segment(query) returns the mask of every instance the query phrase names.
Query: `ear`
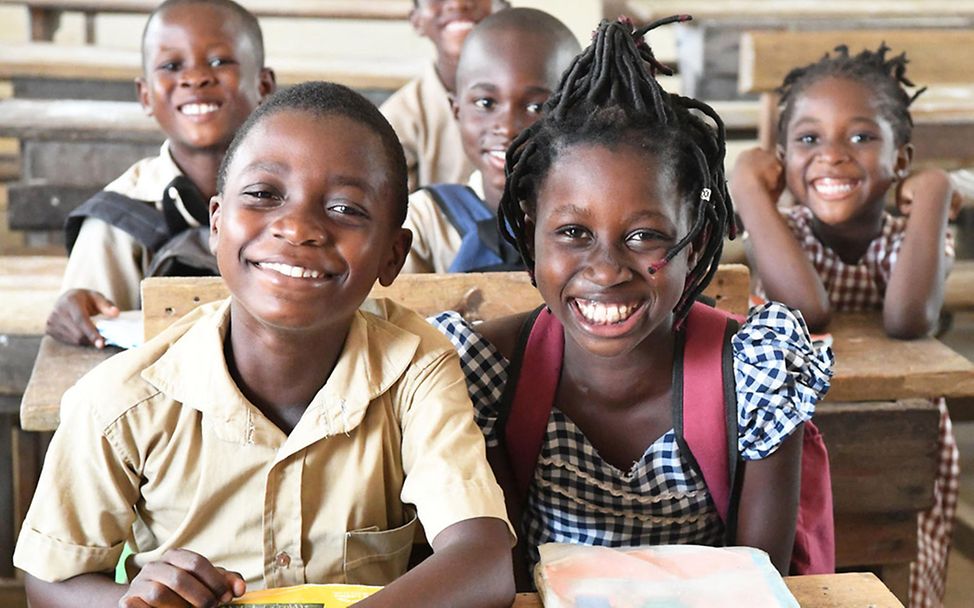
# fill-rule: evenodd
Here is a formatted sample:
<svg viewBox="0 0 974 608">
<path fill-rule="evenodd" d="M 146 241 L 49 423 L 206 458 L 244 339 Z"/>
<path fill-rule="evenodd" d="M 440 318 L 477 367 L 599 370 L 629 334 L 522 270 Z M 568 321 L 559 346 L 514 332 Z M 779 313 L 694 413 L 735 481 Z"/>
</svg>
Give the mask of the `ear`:
<svg viewBox="0 0 974 608">
<path fill-rule="evenodd" d="M 412 233 L 409 229 L 403 228 L 398 228 L 393 236 L 392 243 L 389 253 L 379 270 L 378 280 L 382 286 L 387 286 L 391 285 L 400 272 L 405 262 L 411 246 L 412 238 Z"/>
<path fill-rule="evenodd" d="M 786 151 L 784 146 L 780 143 L 775 145 L 775 151 L 774 149 L 775 156 L 779 162 L 784 163 L 785 155 Z"/>
<path fill-rule="evenodd" d="M 897 154 L 894 169 L 896 177 L 901 179 L 907 176 L 911 167 L 915 149 L 913 145 L 908 143 L 901 146 L 897 149 Z"/>
<path fill-rule="evenodd" d="M 150 96 L 148 83 L 143 76 L 140 76 L 135 79 L 136 92 L 138 100 L 144 112 L 148 116 L 152 116 L 152 110 L 150 102 Z"/>
<path fill-rule="evenodd" d="M 215 255 L 218 247 L 220 223 L 222 215 L 222 203 L 220 195 L 215 195 L 210 199 L 209 206 L 209 224 L 210 228 L 209 241 L 209 247 L 211 252 Z"/>
<path fill-rule="evenodd" d="M 420 36 L 424 36 L 422 29 L 421 17 L 419 14 L 420 10 L 418 6 L 414 6 L 410 11 L 408 17 L 409 22 L 414 31 Z"/>
<path fill-rule="evenodd" d="M 459 110 L 459 105 L 456 93 L 451 93 L 447 94 L 451 108 L 453 117 L 455 120 L 459 120 L 458 116 Z"/>
<path fill-rule="evenodd" d="M 268 96 L 275 92 L 277 87 L 275 72 L 271 68 L 265 67 L 260 70 L 258 86 L 259 99 L 262 101 Z"/>
</svg>

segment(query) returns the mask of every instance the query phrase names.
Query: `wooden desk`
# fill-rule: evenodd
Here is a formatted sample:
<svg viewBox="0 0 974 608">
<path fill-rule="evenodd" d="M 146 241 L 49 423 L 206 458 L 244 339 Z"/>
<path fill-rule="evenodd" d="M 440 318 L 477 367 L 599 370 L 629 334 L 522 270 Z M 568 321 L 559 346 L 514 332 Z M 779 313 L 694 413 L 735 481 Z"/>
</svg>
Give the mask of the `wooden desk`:
<svg viewBox="0 0 974 608">
<path fill-rule="evenodd" d="M 847 573 L 843 574 L 785 577 L 784 581 L 802 608 L 903 608 L 903 606 L 875 575 L 868 573 Z M 538 595 L 531 593 L 524 593 L 517 596 L 512 608 L 543 608 Z"/>
<path fill-rule="evenodd" d="M 258 17 L 275 17 L 341 19 L 405 20 L 413 6 L 409 0 L 309 0 L 241 0 L 241 4 Z M 67 11 L 84 13 L 86 28 L 86 42 L 94 43 L 94 19 L 98 13 L 124 13 L 147 14 L 159 4 L 158 0 L 0 0 L 0 4 L 25 5 L 29 11 L 31 40 L 52 40 L 59 26 L 61 13 Z"/>
<path fill-rule="evenodd" d="M 927 398 L 940 395 L 956 397 L 974 396 L 974 364 L 934 338 L 903 341 L 886 337 L 877 315 L 848 314 L 836 316 L 831 326 L 836 363 L 830 391 L 825 400 L 831 402 L 874 401 L 892 401 L 914 398 Z M 57 426 L 60 395 L 88 370 L 109 356 L 106 352 L 61 344 L 46 336 L 42 341 L 35 369 L 25 391 L 21 411 L 21 424 L 25 430 L 54 430 Z"/>
<path fill-rule="evenodd" d="M 738 53 L 741 32 L 758 29 L 801 30 L 846 29 L 852 30 L 909 28 L 950 29 L 970 28 L 974 23 L 974 0 L 860 0 L 852 3 L 847 0 L 725 0 L 718 2 L 707 0 L 624 0 L 622 10 L 641 23 L 675 14 L 691 14 L 695 20 L 675 27 L 680 53 L 679 69 L 682 82 L 682 94 L 703 99 L 733 99 L 737 97 Z"/>
</svg>

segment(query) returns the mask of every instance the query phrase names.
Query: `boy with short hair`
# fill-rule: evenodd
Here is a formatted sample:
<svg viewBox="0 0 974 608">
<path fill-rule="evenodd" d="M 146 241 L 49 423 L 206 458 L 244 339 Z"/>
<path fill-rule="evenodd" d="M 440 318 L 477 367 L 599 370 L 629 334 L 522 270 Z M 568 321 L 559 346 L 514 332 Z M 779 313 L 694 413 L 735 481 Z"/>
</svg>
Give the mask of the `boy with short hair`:
<svg viewBox="0 0 974 608">
<path fill-rule="evenodd" d="M 342 85 L 311 82 L 280 91 L 255 111 L 229 147 L 220 175 L 218 193 L 210 202 L 210 244 L 231 298 L 202 306 L 142 346 L 114 357 L 80 380 L 63 398 L 61 424 L 51 443 L 35 496 L 19 537 L 13 562 L 28 573 L 25 587 L 34 606 L 214 606 L 254 588 L 326 582 L 388 585 L 359 606 L 507 608 L 515 598 L 510 549 L 514 537 L 502 494 L 488 465 L 456 353 L 448 341 L 415 313 L 387 300 L 364 302 L 376 280 L 387 286 L 398 276 L 411 236 L 402 226 L 407 198 L 405 161 L 395 133 L 371 102 Z M 419 522 L 435 553 L 405 573 Z M 135 551 L 124 563 L 131 583 L 117 586 L 110 575 L 126 543 Z"/>
<path fill-rule="evenodd" d="M 462 152 L 459 131 L 452 115 L 449 98 L 454 92 L 457 65 L 464 39 L 474 26 L 492 12 L 492 0 L 414 0 L 414 6 L 409 16 L 409 21 L 416 33 L 429 39 L 435 47 L 435 58 L 421 76 L 409 82 L 386 100 L 380 109 L 395 129 L 404 148 L 409 174 L 409 191 L 426 184 L 443 182 L 463 183 L 474 169 Z"/>
<path fill-rule="evenodd" d="M 105 343 L 89 317 L 99 313 L 115 317 L 120 310 L 140 308 L 140 282 L 149 269 L 155 250 L 177 231 L 205 224 L 208 199 L 216 192 L 216 172 L 234 134 L 260 101 L 275 89 L 274 71 L 264 66 L 263 38 L 256 18 L 233 0 L 167 0 L 152 12 L 143 31 L 142 48 L 144 75 L 136 80 L 139 100 L 146 113 L 154 117 L 167 137 L 158 157 L 142 159 L 69 217 L 67 228 L 67 242 L 70 254 L 62 285 L 62 293 L 47 321 L 47 333 L 64 342 L 102 347 Z"/>
<path fill-rule="evenodd" d="M 406 225 L 413 233 L 413 242 L 403 272 L 463 272 L 523 268 L 517 251 L 499 236 L 496 213 L 505 185 L 505 151 L 522 130 L 533 124 L 540 118 L 543 105 L 580 49 L 577 39 L 563 23 L 549 13 L 529 8 L 511 8 L 494 13 L 475 27 L 465 42 L 457 69 L 457 93 L 451 99 L 453 115 L 460 131 L 464 155 L 476 169 L 468 181 L 451 184 L 432 184 L 411 194 Z"/>
</svg>

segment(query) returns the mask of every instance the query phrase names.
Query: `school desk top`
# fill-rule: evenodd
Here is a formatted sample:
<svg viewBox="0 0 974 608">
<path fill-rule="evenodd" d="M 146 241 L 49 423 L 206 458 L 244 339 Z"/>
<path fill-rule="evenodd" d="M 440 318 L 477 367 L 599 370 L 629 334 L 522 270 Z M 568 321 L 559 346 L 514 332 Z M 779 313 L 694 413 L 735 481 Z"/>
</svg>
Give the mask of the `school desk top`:
<svg viewBox="0 0 974 608">
<path fill-rule="evenodd" d="M 903 341 L 890 338 L 883 332 L 880 316 L 873 314 L 844 314 L 834 318 L 830 327 L 837 362 L 831 388 L 825 400 L 834 402 L 867 401 L 890 401 L 911 398 L 974 396 L 974 364 L 934 338 Z M 113 349 L 101 351 L 91 348 L 65 345 L 46 335 L 41 342 L 39 353 L 21 404 L 21 425 L 24 430 L 42 431 L 56 429 L 59 418 L 58 412 L 61 395 L 85 372 L 117 351 Z"/>
<path fill-rule="evenodd" d="M 878 578 L 870 573 L 845 573 L 842 574 L 785 577 L 784 581 L 802 608 L 861 608 L 867 606 L 874 608 L 899 608 L 903 606 Z M 537 594 L 524 593 L 517 596 L 512 608 L 543 608 Z"/>
</svg>

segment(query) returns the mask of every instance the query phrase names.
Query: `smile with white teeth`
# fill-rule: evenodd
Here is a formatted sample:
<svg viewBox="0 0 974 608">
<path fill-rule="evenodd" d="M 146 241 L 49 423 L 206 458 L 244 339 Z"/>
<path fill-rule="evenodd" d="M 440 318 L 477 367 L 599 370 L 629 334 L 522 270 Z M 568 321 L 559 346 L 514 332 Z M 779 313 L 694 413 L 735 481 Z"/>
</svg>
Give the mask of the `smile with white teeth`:
<svg viewBox="0 0 974 608">
<path fill-rule="evenodd" d="M 189 103 L 181 106 L 179 110 L 182 114 L 190 116 L 197 116 L 211 113 L 217 111 L 220 107 L 220 105 L 215 103 Z"/>
<path fill-rule="evenodd" d="M 325 276 L 323 272 L 286 264 L 282 263 L 266 262 L 255 263 L 256 266 L 262 269 L 270 270 L 291 278 L 321 278 Z"/>
<path fill-rule="evenodd" d="M 459 20 L 457 21 L 453 21 L 444 26 L 444 31 L 457 32 L 462 32 L 471 30 L 474 26 L 473 21 Z"/>
<path fill-rule="evenodd" d="M 639 304 L 627 304 L 605 303 L 588 300 L 574 299 L 579 311 L 585 320 L 592 324 L 601 325 L 619 323 L 626 320 L 639 308 Z"/>
<path fill-rule="evenodd" d="M 853 191 L 858 184 L 858 180 L 849 179 L 827 178 L 820 178 L 813 181 L 812 185 L 816 193 L 824 197 L 839 197 L 847 194 Z"/>
</svg>

